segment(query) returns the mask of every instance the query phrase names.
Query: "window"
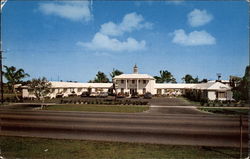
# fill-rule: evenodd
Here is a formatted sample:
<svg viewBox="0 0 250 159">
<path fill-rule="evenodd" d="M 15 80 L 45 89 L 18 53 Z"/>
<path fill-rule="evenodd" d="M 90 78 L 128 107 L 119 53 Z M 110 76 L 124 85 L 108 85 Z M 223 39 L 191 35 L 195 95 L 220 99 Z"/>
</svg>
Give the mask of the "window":
<svg viewBox="0 0 250 159">
<path fill-rule="evenodd" d="M 224 92 L 218 92 L 218 98 L 226 98 L 226 93 Z"/>
<path fill-rule="evenodd" d="M 125 83 L 124 82 L 124 80 L 121 80 L 121 84 Z"/>
<path fill-rule="evenodd" d="M 28 91 L 31 95 L 32 94 L 34 93 L 34 89 L 28 89 Z"/>
<path fill-rule="evenodd" d="M 135 80 L 132 80 L 132 84 L 136 83 L 135 82 Z"/>
<path fill-rule="evenodd" d="M 162 94 L 162 90 L 161 89 L 157 89 L 157 94 L 161 95 Z"/>
<path fill-rule="evenodd" d="M 82 91 L 82 88 L 78 88 L 77 91 L 80 92 Z"/>
<path fill-rule="evenodd" d="M 168 93 L 170 91 L 168 89 L 164 89 L 164 93 Z"/>
<path fill-rule="evenodd" d="M 146 92 L 146 88 L 143 88 L 143 94 L 147 93 Z"/>
<path fill-rule="evenodd" d="M 146 80 L 143 80 L 143 84 L 146 84 Z"/>
<path fill-rule="evenodd" d="M 124 88 L 121 88 L 121 93 L 124 93 Z"/>
</svg>

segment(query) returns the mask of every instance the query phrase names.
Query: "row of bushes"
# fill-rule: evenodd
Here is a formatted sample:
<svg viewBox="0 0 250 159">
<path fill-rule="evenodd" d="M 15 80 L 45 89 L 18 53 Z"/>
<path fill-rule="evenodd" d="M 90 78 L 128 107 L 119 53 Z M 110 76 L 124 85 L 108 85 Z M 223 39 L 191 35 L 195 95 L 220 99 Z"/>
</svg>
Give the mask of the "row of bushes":
<svg viewBox="0 0 250 159">
<path fill-rule="evenodd" d="M 241 106 L 245 107 L 243 106 L 249 106 L 249 105 L 241 103 L 230 103 L 226 104 L 220 103 L 203 103 L 205 104 L 201 104 L 201 106 L 214 107 L 243 107 Z"/>
<path fill-rule="evenodd" d="M 97 100 L 99 99 L 95 100 L 63 100 L 63 98 L 60 102 L 60 104 L 92 104 L 109 105 L 147 105 L 149 104 L 148 101 L 142 101 L 136 100 L 138 101 L 126 100 Z"/>
<path fill-rule="evenodd" d="M 247 103 L 243 102 L 238 102 L 238 103 L 234 101 L 224 100 L 226 101 L 221 101 L 217 100 L 211 101 L 207 99 L 201 99 L 200 102 L 201 106 L 225 106 L 232 107 L 243 106 L 247 106 Z"/>
</svg>

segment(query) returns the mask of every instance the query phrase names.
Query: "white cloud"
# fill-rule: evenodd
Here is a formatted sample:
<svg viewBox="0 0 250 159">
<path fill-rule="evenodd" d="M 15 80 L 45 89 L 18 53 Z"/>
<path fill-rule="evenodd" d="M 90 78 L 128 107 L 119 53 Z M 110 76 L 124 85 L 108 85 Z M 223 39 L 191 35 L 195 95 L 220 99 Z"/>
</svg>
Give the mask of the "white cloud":
<svg viewBox="0 0 250 159">
<path fill-rule="evenodd" d="M 46 15 L 53 15 L 68 19 L 74 21 L 83 21 L 81 20 L 87 21 L 91 20 L 92 15 L 91 14 L 90 7 L 90 3 L 87 1 L 75 1 L 71 2 L 67 1 L 68 2 L 58 2 L 44 3 L 40 3 L 39 6 L 39 10 Z"/>
<path fill-rule="evenodd" d="M 146 28 L 148 29 L 152 27 L 152 23 L 146 22 L 145 22 L 144 18 L 136 13 L 129 13 L 124 16 L 122 22 L 118 24 L 113 23 L 115 22 L 110 22 L 102 24 L 101 27 L 100 32 L 103 34 L 111 36 L 118 36 L 122 35 L 126 32 L 131 32 L 135 30 L 140 30 L 138 29 Z"/>
<path fill-rule="evenodd" d="M 144 40 L 138 41 L 135 39 L 131 37 L 127 38 L 126 40 L 122 41 L 116 38 L 112 38 L 114 37 L 123 35 L 125 33 L 130 32 L 144 28 L 151 28 L 152 24 L 148 22 L 145 22 L 144 17 L 136 13 L 129 13 L 124 16 L 122 21 L 121 22 L 117 24 L 113 22 L 109 22 L 102 24 L 100 30 L 94 35 L 93 39 L 89 42 L 77 42 L 77 45 L 81 46 L 89 50 L 98 51 L 106 51 L 119 52 L 126 51 L 130 52 L 135 51 L 142 50 L 146 49 L 146 43 Z"/>
<path fill-rule="evenodd" d="M 111 38 L 108 36 L 98 32 L 95 35 L 91 42 L 83 43 L 85 42 L 79 42 L 76 44 L 84 47 L 90 50 L 99 51 L 97 50 L 108 51 L 112 51 L 116 52 L 125 51 L 134 51 L 141 50 L 145 49 L 146 43 L 144 40 L 140 41 L 140 42 L 136 40 L 133 38 L 127 38 L 127 40 L 123 42 L 122 42 L 115 38 Z"/>
<path fill-rule="evenodd" d="M 192 27 L 196 27 L 204 25 L 210 22 L 213 18 L 214 17 L 210 14 L 206 12 L 208 11 L 204 10 L 194 9 L 193 11 L 189 13 L 187 17 L 188 17 L 188 22 Z"/>
<path fill-rule="evenodd" d="M 195 31 L 191 32 L 188 34 L 187 35 L 183 29 L 178 29 L 180 30 L 176 30 L 173 32 L 174 38 L 173 37 L 172 42 L 178 44 L 186 46 L 190 46 L 207 45 L 211 45 L 216 44 L 216 39 L 211 35 L 205 31 Z"/>
</svg>

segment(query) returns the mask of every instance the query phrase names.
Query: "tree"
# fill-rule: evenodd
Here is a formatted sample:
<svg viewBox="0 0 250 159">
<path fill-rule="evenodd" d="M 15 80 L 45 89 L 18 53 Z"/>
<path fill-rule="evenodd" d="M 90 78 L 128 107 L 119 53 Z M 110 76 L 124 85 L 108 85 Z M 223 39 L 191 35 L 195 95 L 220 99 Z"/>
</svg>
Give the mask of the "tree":
<svg viewBox="0 0 250 159">
<path fill-rule="evenodd" d="M 9 66 L 4 66 L 5 70 L 5 72 L 3 72 L 4 77 L 5 77 L 8 82 L 7 83 L 8 87 L 15 95 L 17 100 L 20 100 L 18 96 L 17 97 L 17 93 L 15 87 L 16 84 L 20 84 L 22 82 L 21 80 L 26 77 L 29 77 L 29 74 L 25 73 L 23 69 L 17 69 L 17 68 L 13 66 L 7 67 Z"/>
<path fill-rule="evenodd" d="M 204 79 L 201 80 L 200 83 L 207 83 L 208 81 L 208 80 L 204 78 Z"/>
<path fill-rule="evenodd" d="M 233 93 L 233 98 L 237 101 L 238 101 L 242 100 L 247 101 L 249 102 L 250 90 L 249 91 L 250 87 L 250 66 L 247 66 L 245 70 L 245 74 L 241 80 L 238 86 L 237 86 L 232 89 Z"/>
<path fill-rule="evenodd" d="M 158 76 L 154 76 L 155 80 L 156 78 L 156 83 L 171 83 L 169 82 L 174 83 L 176 83 L 176 80 L 170 72 L 166 70 L 161 70 L 160 73 L 160 77 Z"/>
<path fill-rule="evenodd" d="M 199 83 L 198 75 L 194 80 L 193 78 L 193 83 Z"/>
<path fill-rule="evenodd" d="M 184 81 L 186 82 L 184 83 L 199 83 L 198 75 L 196 78 L 191 77 L 193 76 L 189 74 L 187 74 L 181 79 Z"/>
<path fill-rule="evenodd" d="M 33 79 L 32 80 L 28 86 L 33 90 L 34 94 L 35 95 L 37 99 L 45 101 L 44 100 L 44 98 L 50 93 L 51 87 L 51 83 L 44 77 L 36 79 L 35 78 Z"/>
<path fill-rule="evenodd" d="M 177 83 L 175 78 L 172 78 L 171 84 L 172 83 Z"/>
<path fill-rule="evenodd" d="M 98 71 L 98 74 L 97 72 L 96 76 L 94 80 L 90 80 L 89 83 L 108 83 L 109 81 L 109 80 L 106 75 L 107 74 L 102 73 L 104 72 Z"/>
<path fill-rule="evenodd" d="M 123 74 L 123 72 L 117 69 L 113 69 L 113 70 L 110 74 L 110 75 L 112 79 L 116 76 Z"/>
<path fill-rule="evenodd" d="M 190 74 L 186 74 L 182 79 L 184 81 L 186 82 L 184 83 L 192 83 L 193 79 L 193 78 Z"/>
</svg>

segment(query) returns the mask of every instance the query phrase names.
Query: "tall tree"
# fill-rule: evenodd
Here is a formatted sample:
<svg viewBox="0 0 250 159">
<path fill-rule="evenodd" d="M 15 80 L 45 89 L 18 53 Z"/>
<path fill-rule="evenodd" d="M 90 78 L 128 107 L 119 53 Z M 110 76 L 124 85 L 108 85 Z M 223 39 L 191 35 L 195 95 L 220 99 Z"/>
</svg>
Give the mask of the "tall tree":
<svg viewBox="0 0 250 159">
<path fill-rule="evenodd" d="M 199 83 L 199 79 L 198 76 L 195 78 L 191 77 L 193 76 L 189 74 L 187 74 L 181 79 L 184 81 L 186 82 L 184 83 Z"/>
<path fill-rule="evenodd" d="M 209 81 L 205 78 L 201 80 L 200 83 L 207 83 Z"/>
<path fill-rule="evenodd" d="M 241 80 L 239 84 L 239 85 L 234 88 L 233 89 L 233 98 L 237 101 L 243 100 L 246 101 L 250 102 L 250 96 L 249 98 L 250 94 L 250 66 L 247 66 L 245 70 L 245 74 Z"/>
<path fill-rule="evenodd" d="M 198 75 L 197 77 L 193 79 L 193 83 L 199 83 L 199 80 Z"/>
<path fill-rule="evenodd" d="M 176 83 L 176 80 L 171 73 L 172 72 L 170 72 L 166 70 L 160 70 L 160 76 L 154 76 L 155 80 L 156 78 L 156 83 L 171 83 L 169 82 L 173 83 Z"/>
<path fill-rule="evenodd" d="M 188 74 L 187 74 L 181 79 L 184 81 L 186 82 L 184 83 L 192 83 L 193 82 L 193 78 L 192 75 Z"/>
<path fill-rule="evenodd" d="M 112 79 L 116 76 L 123 74 L 123 72 L 117 69 L 113 69 L 113 70 L 110 74 L 110 75 Z"/>
<path fill-rule="evenodd" d="M 51 83 L 44 77 L 40 78 L 35 79 L 37 78 L 32 79 L 28 86 L 29 86 L 29 88 L 33 90 L 34 94 L 35 95 L 37 99 L 45 101 L 44 100 L 44 98 L 50 93 L 51 89 Z"/>
<path fill-rule="evenodd" d="M 99 70 L 97 74 L 96 75 L 96 76 L 94 80 L 90 80 L 89 83 L 108 83 L 109 81 L 109 80 L 106 75 L 106 74 L 100 71 Z"/>
<path fill-rule="evenodd" d="M 23 69 L 17 69 L 16 67 L 12 66 L 9 67 L 4 65 L 5 71 L 4 73 L 3 71 L 3 74 L 7 81 L 8 81 L 7 84 L 10 90 L 12 90 L 12 91 L 15 95 L 17 100 L 20 100 L 18 96 L 17 95 L 16 88 L 15 90 L 15 85 L 20 83 L 22 82 L 21 80 L 26 77 L 29 77 L 29 74 L 25 73 Z"/>
</svg>

